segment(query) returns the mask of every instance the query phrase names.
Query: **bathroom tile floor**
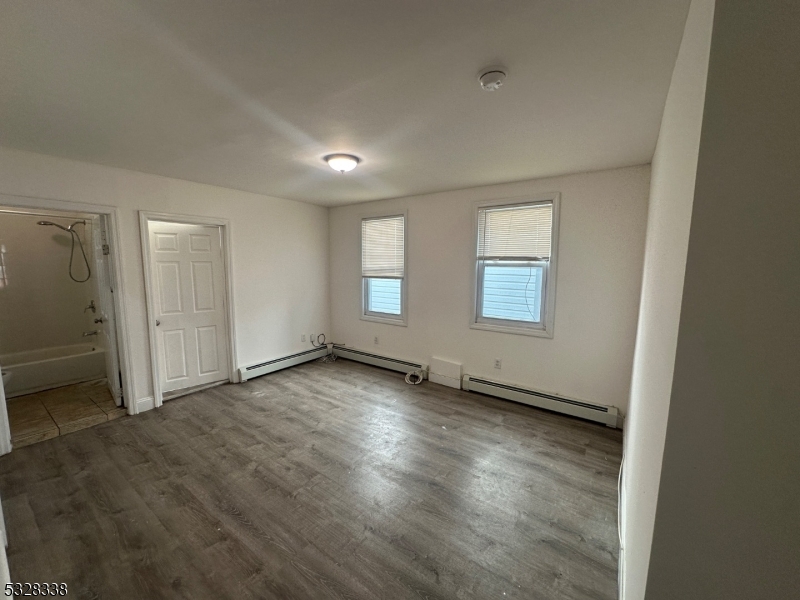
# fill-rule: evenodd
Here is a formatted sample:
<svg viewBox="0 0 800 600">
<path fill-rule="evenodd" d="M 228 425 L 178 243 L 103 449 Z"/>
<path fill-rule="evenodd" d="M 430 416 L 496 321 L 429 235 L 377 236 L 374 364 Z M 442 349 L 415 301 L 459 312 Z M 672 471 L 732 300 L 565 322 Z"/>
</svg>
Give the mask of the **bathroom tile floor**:
<svg viewBox="0 0 800 600">
<path fill-rule="evenodd" d="M 9 399 L 7 402 L 12 441 L 12 447 L 17 448 L 76 431 L 126 415 L 126 408 L 117 407 L 109 391 L 105 379 L 67 386 Z"/>
</svg>

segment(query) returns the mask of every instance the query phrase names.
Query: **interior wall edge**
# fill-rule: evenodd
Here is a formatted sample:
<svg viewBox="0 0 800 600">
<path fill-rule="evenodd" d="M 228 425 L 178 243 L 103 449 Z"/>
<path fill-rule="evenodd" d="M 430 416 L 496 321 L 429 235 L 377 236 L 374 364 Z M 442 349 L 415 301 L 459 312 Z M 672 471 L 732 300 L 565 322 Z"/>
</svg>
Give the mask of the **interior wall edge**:
<svg viewBox="0 0 800 600">
<path fill-rule="evenodd" d="M 624 436 L 624 467 L 620 497 L 620 524 L 621 536 L 620 573 L 621 597 L 625 600 L 640 600 L 644 598 L 655 517 L 677 341 L 702 124 L 715 0 L 692 0 L 666 103 L 660 132 L 653 160 L 641 297 L 631 384 L 629 412 L 626 418 Z"/>
</svg>

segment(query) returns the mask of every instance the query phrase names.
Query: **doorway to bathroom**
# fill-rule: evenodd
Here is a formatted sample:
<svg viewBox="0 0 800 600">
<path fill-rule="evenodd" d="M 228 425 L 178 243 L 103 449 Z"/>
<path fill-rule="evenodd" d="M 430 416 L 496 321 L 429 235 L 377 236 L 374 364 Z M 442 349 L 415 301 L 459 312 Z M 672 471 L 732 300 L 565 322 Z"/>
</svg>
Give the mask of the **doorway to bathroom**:
<svg viewBox="0 0 800 600">
<path fill-rule="evenodd" d="M 112 253 L 113 239 L 109 214 L 28 207 L 0 206 L 0 364 L 10 445 L 17 448 L 115 419 L 127 413 L 120 358 L 115 300 L 117 271 L 114 267 Z"/>
</svg>

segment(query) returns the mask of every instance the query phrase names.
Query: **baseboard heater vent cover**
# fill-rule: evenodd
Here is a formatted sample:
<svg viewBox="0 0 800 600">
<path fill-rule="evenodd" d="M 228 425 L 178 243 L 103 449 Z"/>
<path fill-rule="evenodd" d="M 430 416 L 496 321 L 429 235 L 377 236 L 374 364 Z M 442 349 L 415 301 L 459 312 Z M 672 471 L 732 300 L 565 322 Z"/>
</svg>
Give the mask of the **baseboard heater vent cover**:
<svg viewBox="0 0 800 600">
<path fill-rule="evenodd" d="M 342 346 L 335 345 L 333 348 L 333 354 L 339 357 L 405 373 L 412 371 L 422 371 L 424 380 L 428 378 L 428 365 L 379 355 Z"/>
<path fill-rule="evenodd" d="M 462 389 L 498 397 L 557 412 L 601 423 L 614 428 L 621 428 L 621 417 L 617 408 L 568 398 L 479 378 L 468 375 L 464 375 L 462 379 Z"/>
<path fill-rule="evenodd" d="M 270 373 L 290 367 L 328 355 L 328 348 L 325 346 L 320 348 L 316 348 L 295 354 L 279 358 L 273 360 L 239 369 L 240 382 L 243 382 Z"/>
</svg>

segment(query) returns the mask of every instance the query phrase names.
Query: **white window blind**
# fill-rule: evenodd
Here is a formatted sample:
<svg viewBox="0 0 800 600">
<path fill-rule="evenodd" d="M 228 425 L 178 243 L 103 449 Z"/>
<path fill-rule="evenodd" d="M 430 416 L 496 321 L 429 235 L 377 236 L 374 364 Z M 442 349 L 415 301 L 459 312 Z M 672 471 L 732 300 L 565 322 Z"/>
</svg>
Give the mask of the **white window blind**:
<svg viewBox="0 0 800 600">
<path fill-rule="evenodd" d="M 404 278 L 404 216 L 397 216 L 362 220 L 362 276 L 373 278 Z"/>
<path fill-rule="evenodd" d="M 526 260 L 549 260 L 551 253 L 553 206 L 551 202 L 542 203 L 480 208 L 478 212 L 478 260 L 501 260 L 505 259 Z"/>
</svg>

